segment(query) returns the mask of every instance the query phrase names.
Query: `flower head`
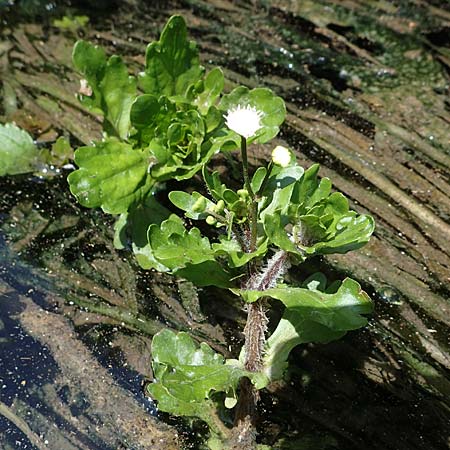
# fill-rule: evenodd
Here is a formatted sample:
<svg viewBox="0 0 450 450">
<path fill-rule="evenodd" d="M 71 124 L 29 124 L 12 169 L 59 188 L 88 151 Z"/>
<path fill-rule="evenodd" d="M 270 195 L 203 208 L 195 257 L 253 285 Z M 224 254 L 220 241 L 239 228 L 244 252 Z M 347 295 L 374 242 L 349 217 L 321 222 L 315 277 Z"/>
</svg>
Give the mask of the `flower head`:
<svg viewBox="0 0 450 450">
<path fill-rule="evenodd" d="M 259 111 L 254 107 L 248 106 L 243 106 L 238 105 L 237 107 L 229 110 L 225 118 L 227 127 L 245 138 L 249 138 L 255 135 L 257 131 L 262 128 L 261 120 L 263 113 Z"/>
<path fill-rule="evenodd" d="M 286 167 L 290 164 L 292 156 L 290 150 L 285 147 L 281 146 L 276 146 L 274 150 L 272 152 L 272 159 L 274 163 L 282 167 Z"/>
</svg>

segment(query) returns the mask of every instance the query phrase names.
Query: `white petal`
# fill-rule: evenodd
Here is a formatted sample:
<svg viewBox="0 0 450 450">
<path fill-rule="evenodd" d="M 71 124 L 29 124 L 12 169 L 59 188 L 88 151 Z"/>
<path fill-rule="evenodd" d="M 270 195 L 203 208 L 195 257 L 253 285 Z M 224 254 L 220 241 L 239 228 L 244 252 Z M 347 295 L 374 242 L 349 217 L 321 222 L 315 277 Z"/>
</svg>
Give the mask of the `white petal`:
<svg viewBox="0 0 450 450">
<path fill-rule="evenodd" d="M 238 134 L 246 138 L 254 136 L 256 132 L 262 128 L 261 120 L 263 113 L 250 106 L 241 107 L 240 105 L 228 111 L 225 118 L 227 127 Z"/>
</svg>

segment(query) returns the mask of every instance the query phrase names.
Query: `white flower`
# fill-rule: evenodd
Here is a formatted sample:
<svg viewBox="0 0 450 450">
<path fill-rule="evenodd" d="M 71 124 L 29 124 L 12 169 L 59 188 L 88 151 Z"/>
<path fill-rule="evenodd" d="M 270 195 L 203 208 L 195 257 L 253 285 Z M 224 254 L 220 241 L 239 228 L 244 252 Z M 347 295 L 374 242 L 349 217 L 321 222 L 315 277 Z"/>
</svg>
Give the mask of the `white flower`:
<svg viewBox="0 0 450 450">
<path fill-rule="evenodd" d="M 272 152 L 272 159 L 274 163 L 282 167 L 286 167 L 290 164 L 292 156 L 290 150 L 285 147 L 281 146 L 276 146 L 274 150 Z"/>
<path fill-rule="evenodd" d="M 229 110 L 225 118 L 227 127 L 245 138 L 249 138 L 255 135 L 256 132 L 262 128 L 261 120 L 263 113 L 259 111 L 254 107 L 248 106 L 241 107 L 239 104 L 237 107 Z"/>
</svg>

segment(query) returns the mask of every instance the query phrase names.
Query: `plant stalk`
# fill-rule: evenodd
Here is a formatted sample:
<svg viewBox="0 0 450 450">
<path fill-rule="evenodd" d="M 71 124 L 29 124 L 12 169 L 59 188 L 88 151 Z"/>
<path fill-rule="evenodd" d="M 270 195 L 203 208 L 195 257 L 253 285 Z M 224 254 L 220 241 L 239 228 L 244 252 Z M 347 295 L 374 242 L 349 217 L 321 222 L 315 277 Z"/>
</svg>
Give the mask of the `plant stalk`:
<svg viewBox="0 0 450 450">
<path fill-rule="evenodd" d="M 270 162 L 267 168 L 266 174 L 261 185 L 259 189 L 256 193 L 256 198 L 258 198 L 261 196 L 265 189 L 269 180 L 270 176 L 272 172 L 273 166 L 274 166 L 273 161 L 270 161 Z"/>
<path fill-rule="evenodd" d="M 259 393 L 253 386 L 250 380 L 244 377 L 240 382 L 240 387 L 239 398 L 235 413 L 234 426 L 230 445 L 229 449 L 252 450 L 256 449 L 256 433 L 257 411 L 257 404 L 259 400 Z M 259 372 L 262 368 L 263 351 L 265 343 L 265 333 L 268 321 L 265 311 L 264 301 L 261 299 L 248 305 L 247 323 L 244 330 L 245 340 L 244 349 L 245 353 L 244 368 L 251 372 Z"/>
<path fill-rule="evenodd" d="M 244 181 L 244 185 L 250 196 L 251 200 L 251 204 L 249 213 L 250 225 L 250 252 L 256 251 L 257 239 L 257 207 L 258 207 L 255 195 L 252 188 L 249 175 L 248 168 L 247 141 L 245 137 L 241 136 L 241 155 Z"/>
<path fill-rule="evenodd" d="M 245 377 L 241 379 L 239 398 L 235 413 L 234 427 L 228 448 L 243 450 L 254 450 L 256 446 L 256 436 L 257 404 L 259 400 L 259 393 L 253 386 L 250 380 Z M 245 341 L 244 346 L 244 369 L 250 372 L 260 372 L 263 368 L 263 354 L 266 340 L 267 322 L 265 299 L 262 298 L 248 305 L 247 321 L 244 330 Z M 267 266 L 262 273 L 256 275 L 254 264 L 249 262 L 248 269 L 249 277 L 244 285 L 244 289 L 265 290 L 272 286 L 285 271 L 287 264 L 287 253 L 281 250 L 268 260 Z M 251 243 L 248 251 L 252 252 L 256 250 L 257 238 L 257 199 L 251 186 L 248 171 L 247 140 L 242 136 L 241 141 L 241 150 L 244 184 L 251 198 L 251 206 L 249 210 Z M 274 165 L 270 164 L 265 178 L 257 195 L 263 190 Z"/>
</svg>

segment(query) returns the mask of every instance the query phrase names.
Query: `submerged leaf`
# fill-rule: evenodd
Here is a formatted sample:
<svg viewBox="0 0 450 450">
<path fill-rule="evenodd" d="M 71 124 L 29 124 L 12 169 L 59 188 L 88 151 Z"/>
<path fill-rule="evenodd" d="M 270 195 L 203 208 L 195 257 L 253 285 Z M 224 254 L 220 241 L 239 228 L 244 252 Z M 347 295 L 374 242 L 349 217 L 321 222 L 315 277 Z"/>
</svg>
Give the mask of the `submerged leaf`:
<svg viewBox="0 0 450 450">
<path fill-rule="evenodd" d="M 158 225 L 170 216 L 170 211 L 158 202 L 153 195 L 149 195 L 143 203 L 131 208 L 129 212 L 121 214 L 120 218 L 116 222 L 114 226 L 115 233 L 114 240 L 115 247 L 121 249 L 130 245 L 138 263 L 144 269 L 148 269 L 155 268 L 160 271 L 164 271 L 165 267 L 158 264 L 153 254 L 147 238 L 147 232 L 150 225 L 154 224 Z"/>
<path fill-rule="evenodd" d="M 13 124 L 0 125 L 0 176 L 7 175 L 14 175 L 35 171 L 35 166 L 39 156 L 39 152 L 30 135 L 25 131 Z"/>
</svg>

